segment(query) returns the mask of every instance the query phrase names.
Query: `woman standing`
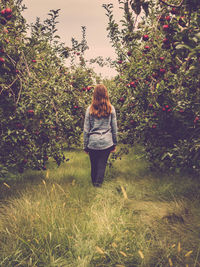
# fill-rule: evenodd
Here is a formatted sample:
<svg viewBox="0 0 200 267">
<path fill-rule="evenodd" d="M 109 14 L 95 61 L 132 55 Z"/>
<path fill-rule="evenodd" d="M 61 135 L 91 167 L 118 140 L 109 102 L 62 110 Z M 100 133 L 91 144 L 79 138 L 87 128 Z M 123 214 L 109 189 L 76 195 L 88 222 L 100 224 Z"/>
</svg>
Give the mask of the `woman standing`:
<svg viewBox="0 0 200 267">
<path fill-rule="evenodd" d="M 92 182 L 94 186 L 99 186 L 103 183 L 106 166 L 107 162 L 110 152 L 115 152 L 117 143 L 117 125 L 115 108 L 110 103 L 108 94 L 107 89 L 103 84 L 97 84 L 94 90 L 93 97 L 91 105 L 87 109 L 85 114 L 84 127 L 84 149 L 86 153 L 89 153 L 91 165 L 91 174 Z"/>
</svg>

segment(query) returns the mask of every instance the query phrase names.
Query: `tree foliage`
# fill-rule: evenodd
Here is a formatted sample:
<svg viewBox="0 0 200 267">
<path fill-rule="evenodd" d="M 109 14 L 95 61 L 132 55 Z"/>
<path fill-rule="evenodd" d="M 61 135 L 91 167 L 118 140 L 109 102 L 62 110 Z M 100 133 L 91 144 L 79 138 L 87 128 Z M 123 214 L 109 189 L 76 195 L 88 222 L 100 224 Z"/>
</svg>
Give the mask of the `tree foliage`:
<svg viewBox="0 0 200 267">
<path fill-rule="evenodd" d="M 173 2 L 165 1 L 148 1 L 148 12 L 141 12 L 141 16 L 139 17 L 141 7 L 147 1 L 118 1 L 125 12 L 120 24 L 114 20 L 112 5 L 104 5 L 108 19 L 108 30 L 110 39 L 117 52 L 116 67 L 119 74 L 115 80 L 115 86 L 113 86 L 112 100 L 118 111 L 120 134 L 121 141 L 129 144 L 142 143 L 145 148 L 145 154 L 155 168 L 173 169 L 177 171 L 185 169 L 200 171 L 200 110 L 199 106 L 200 100 L 200 34 L 199 30 L 200 26 L 200 4 L 196 0 L 192 1 L 179 1 Z"/>
<path fill-rule="evenodd" d="M 5 168 L 15 171 L 23 172 L 27 168 L 31 168 L 39 170 L 46 170 L 46 163 L 50 157 L 54 159 L 59 166 L 65 159 L 63 152 L 63 146 L 70 146 L 73 144 L 80 144 L 80 136 L 82 132 L 83 117 L 88 97 L 91 94 L 92 86 L 95 80 L 95 75 L 93 71 L 87 68 L 84 62 L 84 52 L 87 48 L 87 43 L 85 37 L 85 28 L 83 27 L 83 38 L 80 44 L 73 39 L 71 49 L 60 42 L 56 27 L 59 10 L 51 10 L 48 15 L 48 18 L 42 23 L 38 17 L 35 23 L 31 25 L 31 31 L 28 35 L 28 26 L 22 15 L 24 8 L 21 1 L 15 2 L 11 0 L 8 2 L 3 0 L 0 4 L 0 105 L 0 170 L 1 176 L 5 176 Z M 73 65 L 73 57 L 79 57 L 79 64 Z M 71 58 L 71 68 L 65 66 L 65 61 Z"/>
</svg>

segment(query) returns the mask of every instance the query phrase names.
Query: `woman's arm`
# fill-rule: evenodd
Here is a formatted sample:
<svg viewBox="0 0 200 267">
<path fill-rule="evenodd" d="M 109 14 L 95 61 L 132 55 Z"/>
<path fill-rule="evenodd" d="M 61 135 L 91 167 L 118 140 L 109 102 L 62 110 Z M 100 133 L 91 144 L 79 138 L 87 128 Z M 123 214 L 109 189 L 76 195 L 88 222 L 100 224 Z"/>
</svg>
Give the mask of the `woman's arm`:
<svg viewBox="0 0 200 267">
<path fill-rule="evenodd" d="M 86 150 L 88 145 L 89 139 L 90 126 L 89 115 L 89 107 L 88 107 L 85 114 L 84 124 L 83 137 L 84 141 L 83 139 L 83 146 L 84 150 Z"/>
<path fill-rule="evenodd" d="M 115 108 L 113 106 L 113 109 L 111 115 L 111 127 L 113 142 L 114 146 L 118 145 L 117 144 L 117 129 L 118 131 L 117 126 L 117 121 Z"/>
</svg>

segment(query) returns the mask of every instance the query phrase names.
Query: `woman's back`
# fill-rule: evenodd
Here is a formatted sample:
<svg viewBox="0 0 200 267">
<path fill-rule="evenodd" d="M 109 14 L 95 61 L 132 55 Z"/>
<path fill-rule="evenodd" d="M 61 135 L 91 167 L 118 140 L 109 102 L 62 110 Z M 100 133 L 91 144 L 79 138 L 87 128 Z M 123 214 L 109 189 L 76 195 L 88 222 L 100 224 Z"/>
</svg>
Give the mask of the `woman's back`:
<svg viewBox="0 0 200 267">
<path fill-rule="evenodd" d="M 109 100 L 107 89 L 104 85 L 99 84 L 95 87 L 93 95 L 92 103 L 87 109 L 85 114 L 84 127 L 84 149 L 86 153 L 89 153 L 91 165 L 91 174 L 92 182 L 94 186 L 100 186 L 103 182 L 107 161 L 110 153 L 116 151 L 117 137 L 117 125 L 115 108 L 111 104 Z"/>
<path fill-rule="evenodd" d="M 111 106 L 112 108 L 110 115 L 109 115 L 105 117 L 101 117 L 99 118 L 91 114 L 90 113 L 90 106 L 89 106 L 86 111 L 84 127 L 84 133 L 85 131 L 88 135 L 88 148 L 93 149 L 105 149 L 112 145 L 116 143 L 116 136 L 117 132 L 116 121 L 116 115 L 115 110 L 113 106 Z"/>
</svg>

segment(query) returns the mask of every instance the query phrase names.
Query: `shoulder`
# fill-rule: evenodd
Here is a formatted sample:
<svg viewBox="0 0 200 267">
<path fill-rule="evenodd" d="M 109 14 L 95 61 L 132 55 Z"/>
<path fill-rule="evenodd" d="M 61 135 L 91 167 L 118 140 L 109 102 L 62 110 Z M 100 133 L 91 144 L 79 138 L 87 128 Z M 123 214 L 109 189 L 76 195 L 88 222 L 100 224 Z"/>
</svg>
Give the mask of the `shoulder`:
<svg viewBox="0 0 200 267">
<path fill-rule="evenodd" d="M 89 105 L 86 109 L 85 114 L 85 118 L 89 118 L 90 111 L 90 107 Z"/>
<path fill-rule="evenodd" d="M 87 113 L 89 113 L 91 105 L 87 107 L 86 112 Z"/>
<path fill-rule="evenodd" d="M 115 112 L 115 108 L 111 103 L 111 113 L 115 113 L 116 111 Z"/>
</svg>

